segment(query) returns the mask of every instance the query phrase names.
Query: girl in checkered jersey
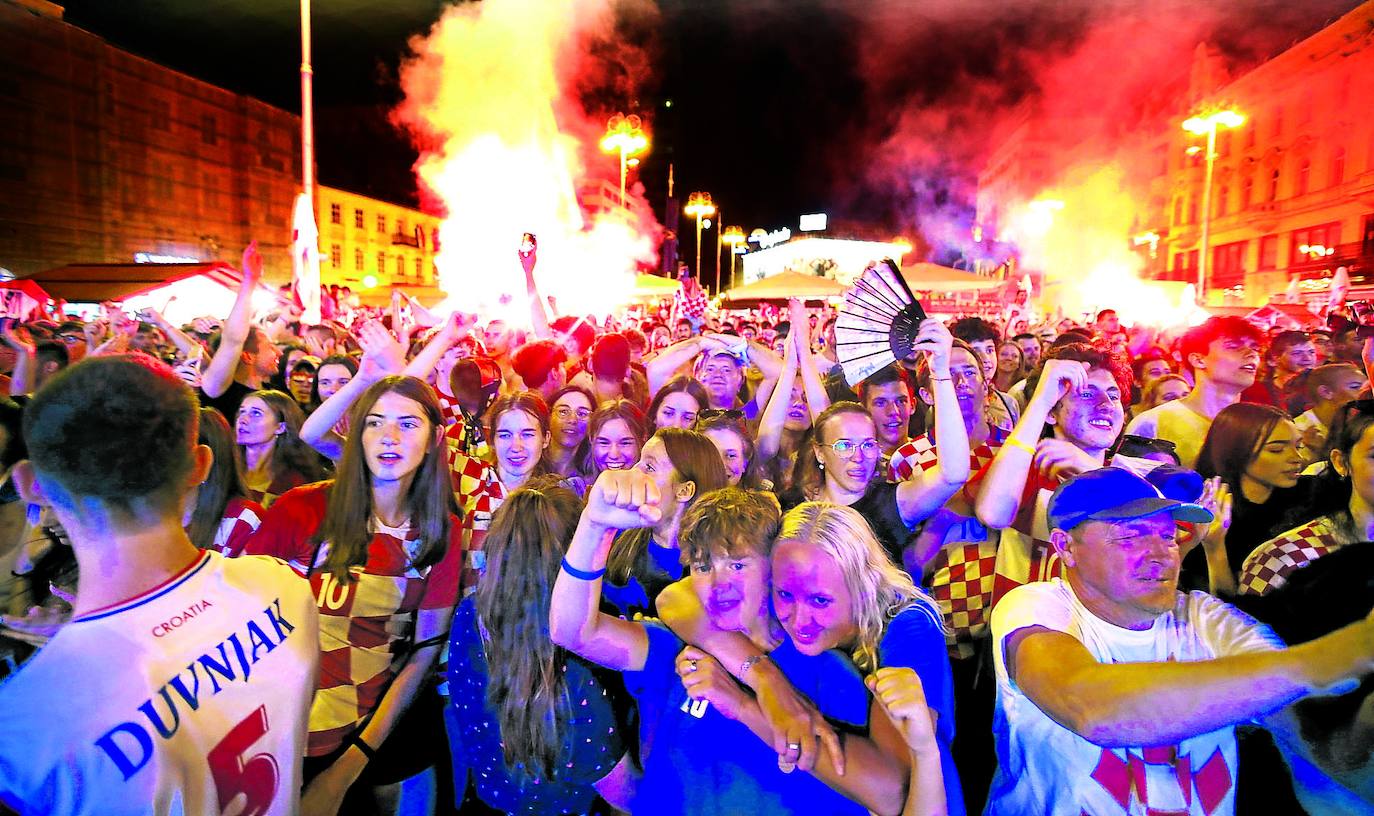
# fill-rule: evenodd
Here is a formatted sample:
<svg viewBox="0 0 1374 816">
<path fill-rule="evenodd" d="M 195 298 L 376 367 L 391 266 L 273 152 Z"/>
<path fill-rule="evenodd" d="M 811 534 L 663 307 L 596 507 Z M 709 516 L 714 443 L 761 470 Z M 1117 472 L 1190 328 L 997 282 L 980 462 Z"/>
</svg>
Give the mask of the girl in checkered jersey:
<svg viewBox="0 0 1374 816">
<path fill-rule="evenodd" d="M 352 407 L 349 432 L 335 479 L 291 489 L 274 504 L 244 552 L 281 557 L 307 576 L 320 613 L 320 676 L 310 716 L 302 810 L 309 812 L 356 812 L 394 812 L 400 781 L 442 757 L 442 735 L 432 734 L 437 741 L 408 740 L 404 746 L 386 742 L 412 708 L 433 703 L 432 720 L 438 720 L 438 701 L 428 684 L 457 600 L 462 557 L 455 507 L 446 461 L 441 410 L 434 389 L 415 377 L 381 376 L 366 360 L 358 376 L 346 388 L 352 393 L 365 388 Z"/>
<path fill-rule="evenodd" d="M 1295 571 L 1344 546 L 1358 542 L 1374 540 L 1374 450 L 1374 401 L 1361 400 L 1349 403 L 1335 416 L 1330 436 L 1329 467 L 1317 478 L 1318 486 L 1314 492 L 1322 506 L 1313 509 L 1317 517 L 1260 545 L 1246 557 L 1240 571 L 1238 591 L 1242 595 L 1263 595 L 1284 585 Z"/>
</svg>

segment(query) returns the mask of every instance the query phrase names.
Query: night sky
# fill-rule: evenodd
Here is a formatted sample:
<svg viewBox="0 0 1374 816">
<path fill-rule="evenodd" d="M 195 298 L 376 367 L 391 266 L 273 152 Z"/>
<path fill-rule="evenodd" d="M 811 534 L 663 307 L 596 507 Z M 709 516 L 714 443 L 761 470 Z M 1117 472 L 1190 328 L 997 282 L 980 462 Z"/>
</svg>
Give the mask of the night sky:
<svg viewBox="0 0 1374 816">
<path fill-rule="evenodd" d="M 1181 36 L 1205 35 L 1242 64 L 1270 56 L 1356 5 L 1352 0 L 1029 0 L 1014 3 L 977 0 L 660 0 L 657 21 L 627 25 L 624 35 L 650 52 L 655 75 L 642 78 L 634 99 L 595 99 L 610 109 L 638 107 L 652 122 L 656 142 L 640 173 L 661 220 L 668 161 L 674 162 L 678 198 L 695 189 L 710 190 L 731 223 L 770 228 L 791 226 L 801 212 L 826 211 L 837 221 L 910 235 L 927 212 L 938 207 L 960 220 L 972 218 L 971 197 L 979 160 L 1001 117 L 1037 90 L 1037 72 L 1106 21 L 1130 15 L 1179 16 Z M 446 5 L 438 0 L 315 0 L 313 17 L 318 160 L 321 182 L 398 202 L 416 202 L 411 146 L 386 123 L 385 113 L 399 98 L 396 71 L 408 37 L 426 32 Z M 68 0 L 66 20 L 143 56 L 291 111 L 299 111 L 298 0 Z M 1186 65 L 1161 66 L 1161 83 L 1186 77 Z"/>
</svg>

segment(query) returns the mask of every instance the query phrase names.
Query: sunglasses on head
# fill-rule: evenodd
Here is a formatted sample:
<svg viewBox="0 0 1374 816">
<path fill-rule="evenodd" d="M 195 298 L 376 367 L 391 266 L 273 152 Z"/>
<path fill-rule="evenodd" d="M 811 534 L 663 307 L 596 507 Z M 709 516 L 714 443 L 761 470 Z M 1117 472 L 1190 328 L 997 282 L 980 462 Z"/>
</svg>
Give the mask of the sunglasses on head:
<svg viewBox="0 0 1374 816">
<path fill-rule="evenodd" d="M 716 409 L 708 408 L 698 412 L 697 417 L 704 420 L 714 419 L 720 417 L 732 420 L 741 420 L 745 417 L 743 411 L 739 409 Z"/>
</svg>

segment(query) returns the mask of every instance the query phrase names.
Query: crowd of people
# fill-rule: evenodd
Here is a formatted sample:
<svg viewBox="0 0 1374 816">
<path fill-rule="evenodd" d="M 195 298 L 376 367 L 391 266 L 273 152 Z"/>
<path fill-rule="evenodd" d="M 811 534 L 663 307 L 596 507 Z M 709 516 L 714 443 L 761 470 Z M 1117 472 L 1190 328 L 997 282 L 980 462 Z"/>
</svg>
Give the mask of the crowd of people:
<svg viewBox="0 0 1374 816">
<path fill-rule="evenodd" d="M 633 308 L 602 319 L 551 314 L 532 286 L 528 326 L 456 312 L 439 318 L 410 303 L 372 311 L 326 291 L 325 321 L 306 325 L 288 308 L 252 313 L 262 263 L 251 246 L 243 256 L 244 285 L 228 314 L 176 326 L 152 310 L 126 316 L 112 303 L 89 322 L 45 314 L 1 324 L 0 550 L 9 566 L 0 693 L 0 806 L 21 813 L 396 814 L 404 781 L 431 770 L 436 813 L 1163 814 L 1374 812 L 1374 705 L 1368 704 L 1374 653 L 1374 401 L 1369 398 L 1374 339 L 1341 314 L 1302 330 L 1266 331 L 1238 317 L 1213 317 L 1194 327 L 1123 326 L 1111 309 L 1090 320 L 1007 326 L 975 316 L 922 321 L 911 354 L 856 384 L 845 381 L 833 310 L 792 303 L 737 314 L 707 309 L 694 285 L 664 308 Z"/>
</svg>

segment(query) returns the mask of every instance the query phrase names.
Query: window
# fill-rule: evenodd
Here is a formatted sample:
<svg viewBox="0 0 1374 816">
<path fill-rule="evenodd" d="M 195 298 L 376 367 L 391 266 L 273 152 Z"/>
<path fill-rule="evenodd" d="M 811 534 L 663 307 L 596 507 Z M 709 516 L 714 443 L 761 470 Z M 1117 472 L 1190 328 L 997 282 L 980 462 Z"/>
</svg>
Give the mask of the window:
<svg viewBox="0 0 1374 816">
<path fill-rule="evenodd" d="M 384 233 L 386 230 L 386 216 L 383 214 L 378 214 L 377 219 L 377 231 Z"/>
<path fill-rule="evenodd" d="M 1183 196 L 1175 200 L 1174 205 L 1173 221 L 1177 225 L 1183 223 L 1183 211 L 1184 201 Z"/>
<path fill-rule="evenodd" d="M 356 271 L 361 272 L 364 270 L 364 252 L 360 249 L 355 249 L 354 254 L 354 265 Z"/>
<path fill-rule="evenodd" d="M 341 246 L 336 243 L 331 245 L 330 254 L 330 260 L 332 268 L 336 269 L 340 269 L 342 265 L 342 255 Z"/>
<path fill-rule="evenodd" d="M 202 142 L 208 145 L 215 145 L 217 141 L 216 121 L 214 116 L 210 114 L 202 114 L 200 129 Z"/>
<path fill-rule="evenodd" d="M 1318 256 L 1310 250 L 1318 246 L 1330 249 L 1335 248 L 1339 242 L 1339 222 L 1334 222 L 1299 230 L 1293 231 L 1290 249 L 1290 266 L 1315 260 Z"/>
<path fill-rule="evenodd" d="M 380 276 L 385 274 L 385 267 L 386 257 L 384 252 L 377 252 L 377 272 Z"/>
<path fill-rule="evenodd" d="M 202 183 L 203 205 L 205 209 L 211 211 L 219 209 L 220 205 L 220 198 L 217 184 L 217 180 L 213 174 L 202 174 Z"/>
<path fill-rule="evenodd" d="M 396 224 L 396 232 L 398 235 L 402 235 L 406 232 L 405 222 L 404 218 L 398 218 Z"/>
<path fill-rule="evenodd" d="M 1225 157 L 1230 155 L 1231 149 L 1232 134 L 1230 130 L 1222 130 L 1217 135 L 1217 139 L 1216 146 L 1218 157 Z"/>
<path fill-rule="evenodd" d="M 1241 187 L 1239 209 L 1242 211 L 1248 210 L 1252 201 L 1253 191 L 1253 179 L 1252 175 L 1247 173 L 1241 183 Z"/>
<path fill-rule="evenodd" d="M 330 223 L 333 224 L 338 225 L 342 223 L 342 214 L 341 205 L 338 203 L 331 203 L 330 208 Z"/>
<path fill-rule="evenodd" d="M 1344 180 L 1346 153 L 1344 147 L 1337 147 L 1334 151 L 1332 156 L 1329 180 L 1329 186 L 1336 186 L 1341 184 Z"/>
<path fill-rule="evenodd" d="M 418 257 L 414 259 L 414 274 L 417 279 L 422 279 L 423 260 Z"/>
<path fill-rule="evenodd" d="M 361 209 L 355 209 L 354 214 L 354 220 L 355 228 L 361 229 L 365 227 L 365 220 L 364 211 Z"/>
<path fill-rule="evenodd" d="M 1188 218 L 1188 224 L 1194 224 L 1199 223 L 1199 202 L 1196 196 L 1189 201 Z"/>
<path fill-rule="evenodd" d="M 1255 147 L 1256 143 L 1258 127 L 1256 123 L 1251 123 L 1251 126 L 1245 129 L 1246 135 L 1245 145 L 1247 149 Z"/>
<path fill-rule="evenodd" d="M 1278 245 L 1279 236 L 1275 234 L 1264 235 L 1260 240 L 1258 266 L 1259 270 L 1273 270 L 1277 267 Z"/>
<path fill-rule="evenodd" d="M 1244 258 L 1247 242 L 1241 241 L 1218 246 L 1213 248 L 1213 254 L 1210 285 L 1220 288 L 1228 288 L 1244 282 Z"/>
<path fill-rule="evenodd" d="M 1283 125 L 1284 109 L 1281 107 L 1276 109 L 1274 118 L 1272 124 L 1271 135 L 1275 137 L 1281 136 L 1283 132 Z"/>
<path fill-rule="evenodd" d="M 1272 170 L 1270 177 L 1267 197 L 1267 201 L 1272 202 L 1277 200 L 1278 191 L 1280 179 L 1280 171 L 1277 167 Z"/>
<path fill-rule="evenodd" d="M 1224 184 L 1218 188 L 1217 197 L 1214 208 L 1214 217 L 1220 216 L 1224 216 L 1227 212 L 1230 190 L 1229 185 Z"/>
<path fill-rule="evenodd" d="M 150 125 L 152 129 L 164 131 L 170 131 L 170 107 L 168 102 L 163 99 L 154 99 L 151 104 L 150 117 Z"/>
<path fill-rule="evenodd" d="M 1301 196 L 1307 193 L 1310 179 L 1311 169 L 1311 163 L 1310 159 L 1304 158 L 1299 165 L 1295 183 L 1294 196 Z"/>
<path fill-rule="evenodd" d="M 395 256 L 395 269 L 397 277 L 402 277 L 405 275 L 404 258 L 400 256 Z"/>
</svg>

